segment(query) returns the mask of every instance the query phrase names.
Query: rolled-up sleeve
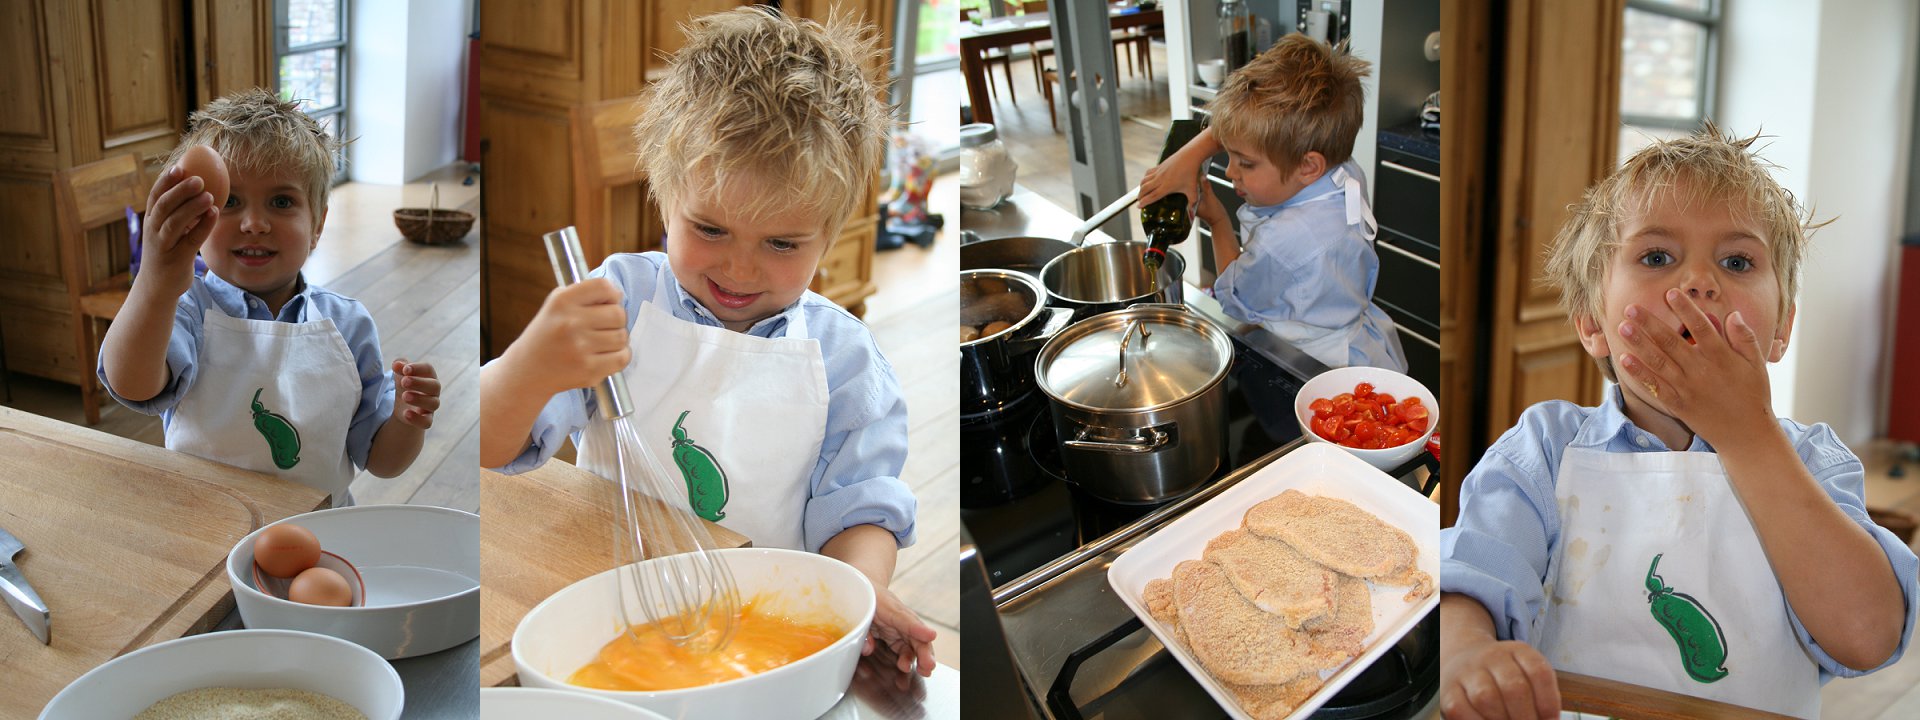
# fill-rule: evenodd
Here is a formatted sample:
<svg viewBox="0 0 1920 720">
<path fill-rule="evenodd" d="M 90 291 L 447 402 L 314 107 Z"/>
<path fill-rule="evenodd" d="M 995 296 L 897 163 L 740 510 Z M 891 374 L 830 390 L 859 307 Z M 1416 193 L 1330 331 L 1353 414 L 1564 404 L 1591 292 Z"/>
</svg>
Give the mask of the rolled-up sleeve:
<svg viewBox="0 0 1920 720">
<path fill-rule="evenodd" d="M 1551 544 L 1559 531 L 1550 472 L 1544 463 L 1529 463 L 1537 453 L 1515 452 L 1526 442 L 1524 424 L 1514 428 L 1488 451 L 1469 474 L 1462 487 L 1460 516 L 1455 526 L 1441 531 L 1441 591 L 1473 597 L 1490 613 L 1498 639 L 1534 642 L 1533 633 L 1547 606 L 1543 585 L 1548 569 Z"/>
<path fill-rule="evenodd" d="M 96 366 L 96 374 L 101 385 L 114 400 L 134 411 L 149 415 L 160 415 L 174 408 L 197 376 L 197 361 L 205 309 L 190 289 L 178 299 L 165 359 L 169 380 L 157 395 L 142 401 L 132 401 L 120 395 L 112 386 L 104 369 L 105 355 L 101 353 Z"/>
<path fill-rule="evenodd" d="M 542 466 L 561 448 L 571 435 L 585 427 L 592 411 L 592 389 L 564 391 L 551 397 L 537 416 L 529 432 L 529 443 L 522 453 L 505 465 L 494 469 L 504 474 L 519 474 Z"/>
<path fill-rule="evenodd" d="M 865 524 L 877 525 L 893 533 L 900 548 L 915 542 L 917 502 L 910 488 L 899 478 L 907 457 L 909 428 L 906 405 L 893 369 L 868 338 L 864 343 L 822 341 L 823 347 L 839 346 L 827 364 L 830 391 L 826 430 L 819 459 L 813 474 L 803 522 L 805 550 L 815 553 L 844 529 Z"/>
<path fill-rule="evenodd" d="M 1900 660 L 1909 643 L 1916 621 L 1916 584 L 1920 579 L 1920 558 L 1890 531 L 1873 522 L 1865 509 L 1863 498 L 1864 466 L 1825 424 L 1817 424 L 1795 446 L 1804 463 L 1826 493 L 1845 514 L 1870 534 L 1886 556 L 1903 595 L 1904 617 L 1900 640 L 1896 651 L 1878 667 L 1861 669 L 1851 668 L 1833 659 L 1812 637 L 1789 603 L 1787 607 L 1790 620 L 1800 643 L 1807 649 L 1825 673 L 1838 677 L 1858 677 L 1887 667 Z"/>
<path fill-rule="evenodd" d="M 346 449 L 356 468 L 365 469 L 375 435 L 393 414 L 395 399 L 394 382 L 381 352 L 377 329 L 370 314 L 359 301 L 342 298 L 348 305 L 339 314 L 338 328 L 354 359 L 361 386 L 360 397 L 346 436 Z"/>
</svg>

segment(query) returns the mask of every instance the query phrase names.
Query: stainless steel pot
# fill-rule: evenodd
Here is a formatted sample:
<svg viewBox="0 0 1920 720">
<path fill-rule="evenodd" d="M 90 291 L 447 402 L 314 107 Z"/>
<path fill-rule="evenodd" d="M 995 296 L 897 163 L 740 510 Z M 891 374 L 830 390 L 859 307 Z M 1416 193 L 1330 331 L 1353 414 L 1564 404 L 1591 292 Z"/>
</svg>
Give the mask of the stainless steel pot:
<svg viewBox="0 0 1920 720">
<path fill-rule="evenodd" d="M 998 411 L 1033 391 L 1033 354 L 1071 321 L 1071 310 L 1046 308 L 1044 291 L 1036 280 L 1019 272 L 1000 268 L 961 271 L 961 374 L 962 414 L 972 416 Z M 991 323 L 1007 323 L 1007 327 L 969 339 L 966 329 L 983 327 Z"/>
<path fill-rule="evenodd" d="M 1056 434 L 1060 440 L 1067 479 L 1095 496 L 1121 503 L 1154 503 L 1183 495 L 1212 476 L 1227 453 L 1225 379 L 1232 362 L 1232 342 L 1223 330 L 1182 306 L 1144 305 L 1091 317 L 1062 330 L 1041 349 L 1035 361 L 1036 384 L 1049 397 Z"/>
<path fill-rule="evenodd" d="M 1073 245 L 1059 239 L 1030 236 L 1013 236 L 979 241 L 963 244 L 960 251 L 960 270 L 997 268 L 1017 271 L 1038 280 L 1045 265 L 1056 257 L 1074 249 Z"/>
<path fill-rule="evenodd" d="M 1181 304 L 1184 300 L 1180 280 L 1185 264 L 1176 253 L 1168 253 L 1168 261 L 1157 270 L 1148 268 L 1140 259 L 1148 244 L 1136 242 L 1115 242 L 1090 245 L 1072 250 L 1054 258 L 1042 269 L 1040 277 L 1050 297 L 1050 304 L 1073 309 L 1077 318 L 1085 318 L 1143 303 Z"/>
</svg>

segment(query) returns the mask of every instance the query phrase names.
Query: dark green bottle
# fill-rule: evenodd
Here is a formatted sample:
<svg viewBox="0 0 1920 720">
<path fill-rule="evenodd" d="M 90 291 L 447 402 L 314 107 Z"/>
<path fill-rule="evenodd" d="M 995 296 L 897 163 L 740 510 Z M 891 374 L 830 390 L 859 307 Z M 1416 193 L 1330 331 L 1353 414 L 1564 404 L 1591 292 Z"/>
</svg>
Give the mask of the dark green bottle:
<svg viewBox="0 0 1920 720">
<path fill-rule="evenodd" d="M 1142 253 L 1142 262 L 1150 269 L 1156 271 L 1165 264 L 1166 253 L 1171 245 L 1184 241 L 1192 231 L 1192 223 L 1189 211 L 1190 197 L 1181 193 L 1174 193 L 1141 208 L 1141 224 L 1147 236 L 1148 246 Z M 1183 119 L 1173 121 L 1164 143 L 1160 158 L 1163 163 L 1189 142 L 1206 127 L 1200 120 Z M 1207 191 L 1203 184 L 1202 191 Z"/>
</svg>

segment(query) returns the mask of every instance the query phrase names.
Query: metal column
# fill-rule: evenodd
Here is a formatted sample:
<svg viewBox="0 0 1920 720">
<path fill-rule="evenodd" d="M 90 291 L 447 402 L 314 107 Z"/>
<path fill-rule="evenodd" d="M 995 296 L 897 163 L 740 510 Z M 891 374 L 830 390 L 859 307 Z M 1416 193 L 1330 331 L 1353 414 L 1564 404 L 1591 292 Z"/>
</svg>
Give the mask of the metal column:
<svg viewBox="0 0 1920 720">
<path fill-rule="evenodd" d="M 1113 51 L 1111 47 L 1111 24 L 1106 3 L 1095 0 L 1051 0 L 1049 11 L 1063 91 L 1058 99 L 1065 111 L 1070 164 L 1078 215 L 1086 219 L 1126 193 L 1129 188 L 1125 177 Z M 1130 224 L 1123 213 L 1101 228 L 1120 241 L 1130 240 Z"/>
</svg>

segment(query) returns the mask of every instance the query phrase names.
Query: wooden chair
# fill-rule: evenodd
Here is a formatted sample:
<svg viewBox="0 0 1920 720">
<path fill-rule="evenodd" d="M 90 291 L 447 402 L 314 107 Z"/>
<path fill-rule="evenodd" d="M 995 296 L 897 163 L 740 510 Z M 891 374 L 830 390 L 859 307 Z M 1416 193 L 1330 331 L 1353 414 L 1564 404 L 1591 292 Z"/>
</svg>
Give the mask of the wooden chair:
<svg viewBox="0 0 1920 720">
<path fill-rule="evenodd" d="M 609 191 L 621 187 L 640 185 L 645 181 L 644 171 L 638 161 L 632 129 L 644 110 L 637 96 L 627 96 L 574 106 L 570 111 L 570 140 L 574 193 L 573 221 L 588 259 L 595 264 L 612 252 L 652 249 L 647 243 L 658 239 L 658 233 L 647 234 L 645 230 L 654 220 L 635 203 L 615 205 L 609 202 Z M 619 215 L 638 214 L 636 227 L 642 227 L 643 236 L 622 242 L 610 217 L 620 210 Z"/>
<path fill-rule="evenodd" d="M 80 364 L 78 378 L 86 423 L 90 425 L 99 423 L 100 388 L 96 374 L 101 335 L 97 331 L 97 320 L 113 320 L 127 299 L 131 285 L 131 274 L 123 271 L 97 281 L 92 276 L 94 243 L 88 238 L 94 231 L 126 220 L 126 208 L 144 209 L 148 178 L 143 172 L 137 154 L 125 154 L 55 172 L 55 190 L 61 265 L 71 312 L 75 347 Z"/>
<path fill-rule="evenodd" d="M 1053 42 L 1049 40 L 1029 44 L 1029 56 L 1036 84 L 1044 87 L 1044 61 L 1055 53 Z M 1016 11 L 1023 14 L 1031 14 L 1049 12 L 1047 0 L 1006 0 L 1005 4 L 1010 12 Z"/>
</svg>

